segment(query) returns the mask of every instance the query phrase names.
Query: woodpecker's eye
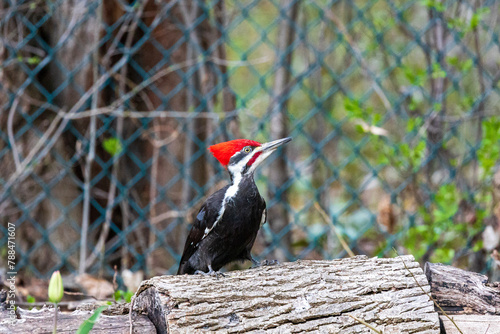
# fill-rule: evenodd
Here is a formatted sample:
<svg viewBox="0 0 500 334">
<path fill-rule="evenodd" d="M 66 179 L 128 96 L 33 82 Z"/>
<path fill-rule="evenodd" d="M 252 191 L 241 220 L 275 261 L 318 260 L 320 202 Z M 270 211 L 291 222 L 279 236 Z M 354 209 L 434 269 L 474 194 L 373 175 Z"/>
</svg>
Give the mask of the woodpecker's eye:
<svg viewBox="0 0 500 334">
<path fill-rule="evenodd" d="M 245 153 L 249 153 L 253 150 L 249 147 L 246 147 L 243 149 Z"/>
</svg>

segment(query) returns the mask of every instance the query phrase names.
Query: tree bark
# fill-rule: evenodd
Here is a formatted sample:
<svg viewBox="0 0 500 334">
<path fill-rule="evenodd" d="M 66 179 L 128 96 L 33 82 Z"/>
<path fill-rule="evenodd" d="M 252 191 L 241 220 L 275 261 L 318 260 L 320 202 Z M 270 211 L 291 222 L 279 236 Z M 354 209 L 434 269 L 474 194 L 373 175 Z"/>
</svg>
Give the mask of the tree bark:
<svg viewBox="0 0 500 334">
<path fill-rule="evenodd" d="M 411 255 L 392 259 L 368 258 L 364 255 L 352 258 L 330 261 L 301 261 L 226 273 L 226 277 L 217 278 L 194 275 L 156 277 L 143 282 L 136 294 L 134 309 L 146 311 L 160 333 L 194 333 L 216 331 L 225 333 L 248 332 L 290 333 L 298 332 L 345 333 L 370 333 L 372 329 L 351 317 L 351 315 L 386 333 L 401 332 L 424 333 L 439 333 L 439 320 L 432 303 L 423 290 L 429 293 L 429 287 L 422 270 Z"/>
<path fill-rule="evenodd" d="M 54 308 L 44 307 L 39 310 L 34 309 L 29 311 L 18 308 L 20 319 L 16 320 L 12 322 L 7 311 L 0 311 L 0 333 L 26 333 L 41 334 L 52 333 L 53 329 L 53 324 Z M 121 315 L 109 315 L 101 314 L 95 324 L 91 332 L 97 334 L 128 334 L 130 327 L 128 316 L 127 314 Z M 58 312 L 57 333 L 61 334 L 66 333 L 75 333 L 81 324 L 93 314 L 93 311 L 88 311 L 78 310 L 71 313 Z M 145 315 L 134 317 L 134 324 L 133 333 L 155 333 L 155 328 L 152 323 Z"/>
<path fill-rule="evenodd" d="M 450 266 L 439 264 L 435 264 L 427 262 L 424 269 L 432 291 L 432 295 L 438 302 L 445 312 L 453 312 L 482 314 L 486 313 L 500 315 L 500 282 L 492 283 L 488 283 L 487 276 L 477 273 L 467 271 Z"/>
</svg>

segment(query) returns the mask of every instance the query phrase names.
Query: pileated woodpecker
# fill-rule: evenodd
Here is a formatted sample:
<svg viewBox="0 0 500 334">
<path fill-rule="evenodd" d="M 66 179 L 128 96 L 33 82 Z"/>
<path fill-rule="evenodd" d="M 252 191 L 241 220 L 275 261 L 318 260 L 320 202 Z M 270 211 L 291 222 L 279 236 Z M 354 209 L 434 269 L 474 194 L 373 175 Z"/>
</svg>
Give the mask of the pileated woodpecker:
<svg viewBox="0 0 500 334">
<path fill-rule="evenodd" d="M 281 145 L 291 141 L 290 137 L 262 144 L 252 140 L 239 139 L 217 144 L 209 147 L 209 149 L 216 159 L 229 171 L 231 183 L 210 196 L 202 206 L 187 238 L 177 274 L 202 274 L 219 275 L 218 270 L 228 263 L 238 260 L 250 260 L 255 266 L 260 264 L 252 258 L 251 251 L 259 229 L 266 221 L 267 212 L 265 200 L 261 196 L 254 181 L 254 172 L 257 166 Z"/>
</svg>

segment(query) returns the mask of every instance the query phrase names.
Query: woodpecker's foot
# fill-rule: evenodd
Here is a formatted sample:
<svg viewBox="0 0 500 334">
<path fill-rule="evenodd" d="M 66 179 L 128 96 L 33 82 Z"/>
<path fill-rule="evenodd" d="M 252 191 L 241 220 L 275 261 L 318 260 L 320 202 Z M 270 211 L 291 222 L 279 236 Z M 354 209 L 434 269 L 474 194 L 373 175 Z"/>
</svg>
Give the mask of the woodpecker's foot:
<svg viewBox="0 0 500 334">
<path fill-rule="evenodd" d="M 210 264 L 209 267 L 208 265 L 209 270 L 208 272 L 204 272 L 200 270 L 197 270 L 193 273 L 196 274 L 206 276 L 217 277 L 215 278 L 219 279 L 219 277 L 224 277 L 226 276 L 222 273 L 218 271 L 214 271 Z"/>
<path fill-rule="evenodd" d="M 272 260 L 264 260 L 261 262 L 261 266 L 271 266 L 278 265 L 281 263 L 277 260 L 276 259 Z"/>
<path fill-rule="evenodd" d="M 252 259 L 252 264 L 253 264 L 251 268 L 256 268 L 264 266 L 271 266 L 278 265 L 281 263 L 277 260 L 264 260 L 261 262 L 259 262 L 254 259 Z"/>
</svg>

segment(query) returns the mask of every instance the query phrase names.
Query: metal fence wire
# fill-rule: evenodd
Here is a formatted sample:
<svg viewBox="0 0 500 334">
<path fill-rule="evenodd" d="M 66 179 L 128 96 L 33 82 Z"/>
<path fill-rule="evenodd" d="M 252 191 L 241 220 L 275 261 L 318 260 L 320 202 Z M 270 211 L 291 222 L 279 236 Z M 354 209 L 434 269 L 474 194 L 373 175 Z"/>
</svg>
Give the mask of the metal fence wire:
<svg viewBox="0 0 500 334">
<path fill-rule="evenodd" d="M 268 224 L 264 225 L 253 250 L 258 257 L 283 260 L 336 258 L 356 254 L 391 256 L 395 252 L 412 254 L 419 259 L 453 264 L 484 271 L 500 238 L 500 177 L 496 167 L 500 152 L 499 85 L 499 1 L 493 0 L 208 0 L 156 1 L 44 0 L 26 1 L 2 0 L 0 7 L 0 102 L 0 254 L 7 254 L 7 222 L 16 225 L 17 271 L 46 278 L 55 270 L 112 275 L 114 266 L 151 274 L 175 272 L 190 224 L 206 196 L 230 181 L 225 171 L 207 151 L 208 146 L 228 139 L 247 138 L 263 142 L 291 135 L 294 140 L 267 160 L 257 173 L 256 181 L 269 209 Z"/>
</svg>

